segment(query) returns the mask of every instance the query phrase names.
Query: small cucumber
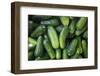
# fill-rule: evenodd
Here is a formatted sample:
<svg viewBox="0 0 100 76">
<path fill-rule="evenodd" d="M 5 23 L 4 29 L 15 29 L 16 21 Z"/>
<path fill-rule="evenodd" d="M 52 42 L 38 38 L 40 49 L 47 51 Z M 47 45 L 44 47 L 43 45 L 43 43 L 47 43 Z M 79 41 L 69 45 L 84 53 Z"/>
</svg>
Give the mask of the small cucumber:
<svg viewBox="0 0 100 76">
<path fill-rule="evenodd" d="M 88 37 L 88 31 L 85 31 L 83 34 L 83 38 L 87 39 Z"/>
<path fill-rule="evenodd" d="M 87 50 L 87 44 L 85 40 L 82 40 L 82 44 L 83 52 L 84 57 L 87 58 L 88 56 L 88 50 L 87 52 L 88 48 Z"/>
<path fill-rule="evenodd" d="M 56 59 L 61 59 L 61 49 L 56 49 Z"/>
<path fill-rule="evenodd" d="M 85 25 L 87 21 L 87 17 L 81 17 L 77 23 L 76 26 L 77 29 L 79 30 L 83 29 L 83 28 Z"/>
<path fill-rule="evenodd" d="M 68 56 L 71 56 L 75 54 L 78 43 L 78 40 L 77 39 L 73 39 L 68 48 L 68 52 L 67 50 Z"/>
<path fill-rule="evenodd" d="M 64 59 L 68 59 L 69 57 L 67 54 L 68 49 L 66 47 L 63 51 L 62 59 L 63 58 Z"/>
<path fill-rule="evenodd" d="M 56 27 L 57 32 L 60 33 L 64 27 L 61 25 L 60 25 Z"/>
<path fill-rule="evenodd" d="M 28 41 L 31 45 L 32 43 L 33 48 L 37 43 L 38 42 L 34 39 L 30 37 L 29 36 Z"/>
<path fill-rule="evenodd" d="M 61 32 L 60 35 L 59 40 L 60 44 L 60 48 L 64 49 L 66 45 L 65 42 L 66 44 L 66 39 L 68 35 L 69 31 L 68 27 L 64 27 Z"/>
<path fill-rule="evenodd" d="M 68 26 L 69 24 L 69 17 L 65 16 L 61 16 L 60 18 L 61 22 L 63 25 L 64 26 Z"/>
<path fill-rule="evenodd" d="M 43 34 L 46 30 L 45 26 L 43 25 L 41 25 L 37 27 L 31 34 L 32 37 L 37 37 Z"/>
<path fill-rule="evenodd" d="M 73 20 L 72 20 L 71 24 L 69 26 L 69 30 L 70 34 L 74 34 L 75 30 L 76 21 L 78 20 L 75 19 Z"/>
<path fill-rule="evenodd" d="M 33 51 L 29 51 L 28 54 L 28 60 L 34 60 L 34 56 Z"/>
<path fill-rule="evenodd" d="M 88 27 L 85 27 L 81 30 L 77 30 L 75 31 L 75 35 L 78 36 L 82 34 L 86 29 Z"/>
<path fill-rule="evenodd" d="M 46 39 L 43 41 L 44 47 L 46 50 L 48 54 L 51 59 L 55 59 L 56 55 L 54 50 L 53 49 L 53 48 L 48 40 L 49 39 Z"/>
<path fill-rule="evenodd" d="M 47 25 L 55 26 L 59 25 L 59 23 L 58 19 L 51 19 L 49 20 L 41 21 L 41 24 L 44 25 L 49 26 Z"/>
<path fill-rule="evenodd" d="M 42 36 L 39 36 L 37 41 L 37 45 L 35 49 L 34 55 L 36 56 L 34 57 L 42 56 L 44 51 L 43 48 L 43 40 Z"/>
<path fill-rule="evenodd" d="M 59 48 L 59 44 L 58 37 L 56 30 L 51 26 L 48 26 L 48 35 L 52 45 L 52 47 L 56 49 L 57 48 Z"/>
</svg>

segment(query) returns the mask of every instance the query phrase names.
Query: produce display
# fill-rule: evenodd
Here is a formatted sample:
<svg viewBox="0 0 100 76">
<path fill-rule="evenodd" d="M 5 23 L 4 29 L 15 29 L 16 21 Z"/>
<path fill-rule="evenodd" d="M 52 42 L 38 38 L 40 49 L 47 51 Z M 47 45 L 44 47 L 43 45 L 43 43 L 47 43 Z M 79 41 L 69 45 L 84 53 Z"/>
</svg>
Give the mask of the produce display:
<svg viewBox="0 0 100 76">
<path fill-rule="evenodd" d="M 68 59 L 77 59 L 88 58 L 88 18 L 86 17 L 81 17 L 65 16 L 54 16 L 38 15 L 28 15 L 28 60 L 51 60 Z"/>
</svg>

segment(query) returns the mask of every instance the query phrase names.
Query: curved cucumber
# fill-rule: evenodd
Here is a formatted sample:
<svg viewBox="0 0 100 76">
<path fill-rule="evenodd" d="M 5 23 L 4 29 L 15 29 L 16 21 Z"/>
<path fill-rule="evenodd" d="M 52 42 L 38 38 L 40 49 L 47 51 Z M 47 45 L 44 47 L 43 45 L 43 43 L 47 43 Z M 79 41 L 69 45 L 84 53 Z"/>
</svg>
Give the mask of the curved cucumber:
<svg viewBox="0 0 100 76">
<path fill-rule="evenodd" d="M 57 33 L 53 27 L 52 26 L 48 26 L 48 35 L 51 42 L 53 48 L 59 48 L 59 43 Z"/>
<path fill-rule="evenodd" d="M 68 27 L 64 27 L 61 32 L 60 35 L 59 40 L 60 44 L 60 48 L 63 48 L 61 49 L 65 48 L 66 44 L 65 46 L 65 42 L 69 32 Z"/>
<path fill-rule="evenodd" d="M 83 29 L 84 25 L 85 26 L 87 19 L 87 17 L 81 17 L 77 23 L 76 26 L 77 29 L 79 30 Z"/>
<path fill-rule="evenodd" d="M 42 56 L 43 54 L 43 40 L 42 36 L 39 36 L 37 41 L 37 45 L 34 52 L 35 57 Z"/>
</svg>

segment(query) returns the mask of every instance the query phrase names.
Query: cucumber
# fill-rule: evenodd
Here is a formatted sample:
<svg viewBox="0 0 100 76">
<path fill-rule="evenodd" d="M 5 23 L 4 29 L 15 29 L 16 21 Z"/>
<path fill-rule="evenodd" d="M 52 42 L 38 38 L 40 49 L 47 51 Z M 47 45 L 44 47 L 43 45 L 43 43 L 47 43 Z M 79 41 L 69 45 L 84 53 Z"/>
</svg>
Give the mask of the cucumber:
<svg viewBox="0 0 100 76">
<path fill-rule="evenodd" d="M 60 25 L 56 27 L 57 32 L 60 33 L 64 27 L 61 25 Z"/>
<path fill-rule="evenodd" d="M 68 26 L 69 24 L 69 17 L 65 16 L 61 16 L 60 18 L 61 22 L 63 25 L 64 26 Z"/>
<path fill-rule="evenodd" d="M 82 42 L 83 54 L 84 58 L 87 58 L 88 56 L 88 50 L 87 52 L 88 48 L 87 50 L 87 44 L 85 40 L 82 40 Z"/>
<path fill-rule="evenodd" d="M 37 43 L 38 42 L 34 39 L 30 37 L 28 39 L 29 44 L 32 44 L 33 48 Z"/>
<path fill-rule="evenodd" d="M 34 54 L 35 57 L 42 56 L 44 51 L 43 48 L 43 40 L 42 36 L 39 36 L 37 41 L 37 45 L 35 49 Z"/>
<path fill-rule="evenodd" d="M 78 40 L 77 39 L 73 39 L 68 48 L 68 52 L 67 50 L 68 56 L 71 56 L 75 54 L 78 43 Z"/>
<path fill-rule="evenodd" d="M 85 27 L 81 30 L 77 30 L 75 31 L 75 35 L 78 36 L 82 34 L 87 28 L 88 27 Z"/>
<path fill-rule="evenodd" d="M 49 20 L 41 21 L 41 24 L 44 25 L 48 26 L 49 25 L 54 26 L 58 26 L 59 24 L 59 23 L 58 19 L 51 19 Z"/>
<path fill-rule="evenodd" d="M 65 42 L 66 44 L 66 39 L 68 35 L 69 31 L 68 27 L 64 27 L 61 32 L 60 35 L 59 40 L 60 44 L 60 48 L 64 49 L 66 45 Z"/>
<path fill-rule="evenodd" d="M 57 48 L 59 48 L 59 44 L 58 37 L 56 30 L 51 26 L 48 26 L 48 35 L 52 45 L 52 47 L 56 49 Z"/>
<path fill-rule="evenodd" d="M 78 20 L 75 19 L 73 20 L 72 20 L 71 24 L 69 26 L 69 30 L 70 34 L 74 34 L 75 30 L 76 21 Z"/>
<path fill-rule="evenodd" d="M 34 60 L 34 55 L 33 51 L 29 51 L 28 54 L 28 60 Z"/>
<path fill-rule="evenodd" d="M 88 31 L 85 31 L 83 34 L 83 38 L 87 39 L 88 37 Z"/>
<path fill-rule="evenodd" d="M 56 49 L 56 59 L 61 59 L 61 49 Z"/>
<path fill-rule="evenodd" d="M 37 27 L 31 34 L 32 37 L 37 37 L 41 35 L 46 31 L 46 27 L 43 25 L 41 25 Z"/>
<path fill-rule="evenodd" d="M 69 57 L 67 54 L 68 49 L 66 47 L 63 51 L 62 59 L 63 58 L 64 59 L 68 59 Z"/>
<path fill-rule="evenodd" d="M 50 58 L 51 59 L 55 59 L 56 55 L 54 50 L 49 41 L 47 40 L 49 39 L 46 39 L 43 41 L 44 47 L 46 50 Z"/>
<path fill-rule="evenodd" d="M 87 21 L 87 17 L 81 17 L 77 23 L 76 26 L 77 29 L 79 30 L 83 29 L 83 28 L 85 25 Z"/>
</svg>

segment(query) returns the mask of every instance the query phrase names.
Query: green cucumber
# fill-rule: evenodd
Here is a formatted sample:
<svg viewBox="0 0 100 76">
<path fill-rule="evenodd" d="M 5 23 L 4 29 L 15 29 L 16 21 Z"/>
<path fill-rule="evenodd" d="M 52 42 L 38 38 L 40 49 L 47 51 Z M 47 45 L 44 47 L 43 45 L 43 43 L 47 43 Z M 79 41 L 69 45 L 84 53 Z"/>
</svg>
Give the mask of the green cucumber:
<svg viewBox="0 0 100 76">
<path fill-rule="evenodd" d="M 83 29 L 83 28 L 85 25 L 87 21 L 87 17 L 81 17 L 77 23 L 76 26 L 77 29 L 79 30 Z"/>
<path fill-rule="evenodd" d="M 60 48 L 64 49 L 66 45 L 65 42 L 66 44 L 66 39 L 68 35 L 69 31 L 68 27 L 64 27 L 61 32 L 60 35 L 59 40 L 60 44 Z"/>
<path fill-rule="evenodd" d="M 87 39 L 88 37 L 88 31 L 85 31 L 83 34 L 83 38 Z"/>
<path fill-rule="evenodd" d="M 37 41 L 37 45 L 34 52 L 35 57 L 42 56 L 44 51 L 43 48 L 43 40 L 42 36 L 39 36 Z"/>
<path fill-rule="evenodd" d="M 38 42 L 34 39 L 30 37 L 29 36 L 28 41 L 29 43 L 33 45 L 31 46 L 35 46 L 37 43 Z"/>
<path fill-rule="evenodd" d="M 73 20 L 72 20 L 71 24 L 69 26 L 69 30 L 70 34 L 74 34 L 75 30 L 76 21 L 78 20 L 75 19 Z"/>
<path fill-rule="evenodd" d="M 44 47 L 46 50 L 48 54 L 51 59 L 55 59 L 56 55 L 54 50 L 49 41 L 47 40 L 49 39 L 46 39 L 43 41 Z"/>
<path fill-rule="evenodd" d="M 60 18 L 61 22 L 63 25 L 64 26 L 68 26 L 69 24 L 69 20 L 70 22 L 69 17 L 65 16 L 61 16 Z"/>
<path fill-rule="evenodd" d="M 56 49 L 57 48 L 59 48 L 59 44 L 58 37 L 56 30 L 51 26 L 48 26 L 48 35 L 52 45 L 52 47 Z"/>
<path fill-rule="evenodd" d="M 46 27 L 43 25 L 41 25 L 37 27 L 31 34 L 32 37 L 37 37 L 41 35 L 46 31 Z"/>
<path fill-rule="evenodd" d="M 56 27 L 57 32 L 60 33 L 64 27 L 61 25 L 60 25 Z"/>
<path fill-rule="evenodd" d="M 58 19 L 51 19 L 49 20 L 41 21 L 41 24 L 44 25 L 49 26 L 47 25 L 55 26 L 59 25 L 59 23 Z"/>
<path fill-rule="evenodd" d="M 63 53 L 62 58 L 64 59 L 68 59 L 69 57 L 67 54 L 68 49 L 66 48 L 64 49 L 62 55 Z"/>
<path fill-rule="evenodd" d="M 56 59 L 61 59 L 61 49 L 56 49 Z"/>
<path fill-rule="evenodd" d="M 75 54 L 78 43 L 78 40 L 77 39 L 73 39 L 68 48 L 68 52 L 67 50 L 68 56 L 71 56 Z"/>
<path fill-rule="evenodd" d="M 82 45 L 83 51 L 83 55 L 86 59 L 88 56 L 88 50 L 87 52 L 88 48 L 87 50 L 87 44 L 85 40 L 82 40 Z"/>
<path fill-rule="evenodd" d="M 34 60 L 34 56 L 33 51 L 29 51 L 28 54 L 28 60 Z"/>
</svg>

